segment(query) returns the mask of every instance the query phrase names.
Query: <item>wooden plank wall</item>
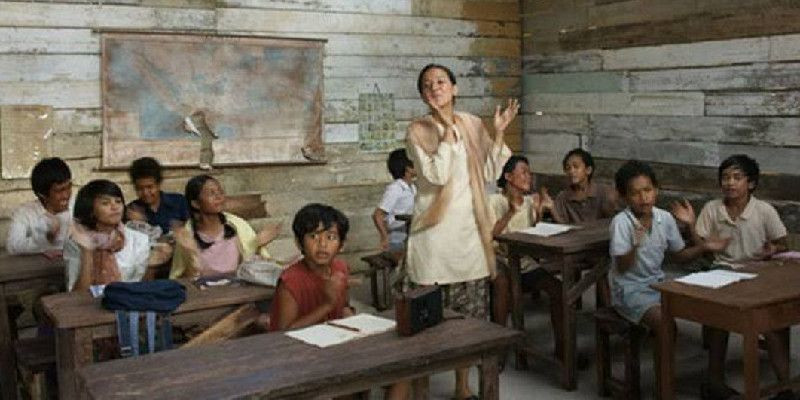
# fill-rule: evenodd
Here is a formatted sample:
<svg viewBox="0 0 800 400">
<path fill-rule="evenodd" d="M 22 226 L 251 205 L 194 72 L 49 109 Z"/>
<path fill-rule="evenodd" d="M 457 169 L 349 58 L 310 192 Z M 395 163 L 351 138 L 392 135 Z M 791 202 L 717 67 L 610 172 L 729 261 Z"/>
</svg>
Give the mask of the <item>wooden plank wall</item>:
<svg viewBox="0 0 800 400">
<path fill-rule="evenodd" d="M 321 0 L 317 1 L 283 0 L 74 0 L 68 1 L 0 2 L 0 104 L 43 104 L 55 106 L 55 133 L 51 140 L 52 154 L 65 158 L 71 166 L 77 186 L 101 176 L 122 183 L 127 199 L 134 194 L 124 171 L 100 171 L 101 133 L 98 29 L 169 30 L 327 39 L 325 63 L 325 139 L 330 160 L 326 165 L 302 166 L 269 166 L 253 168 L 225 168 L 214 171 L 230 194 L 258 193 L 265 202 L 269 218 L 253 221 L 256 226 L 275 221 L 284 221 L 284 234 L 273 250 L 281 254 L 295 251 L 290 226 L 292 216 L 299 207 L 310 201 L 326 202 L 342 209 L 350 216 L 353 228 L 347 244 L 347 258 L 352 260 L 378 246 L 370 216 L 390 178 L 385 168 L 385 154 L 360 153 L 357 149 L 358 93 L 373 93 L 377 84 L 382 93 L 394 93 L 399 137 L 403 137 L 407 122 L 426 111 L 415 92 L 418 69 L 432 61 L 451 66 L 458 76 L 461 109 L 488 117 L 502 97 L 520 95 L 521 32 L 519 3 L 515 0 Z M 27 180 L 4 180 L 0 182 L 0 241 L 4 242 L 10 211 L 32 197 Z M 200 171 L 189 169 L 168 170 L 164 188 L 182 192 L 186 179 Z M 514 125 L 508 140 L 518 149 L 521 145 L 521 121 Z"/>
<path fill-rule="evenodd" d="M 599 177 L 609 179 L 622 160 L 636 158 L 653 162 L 664 186 L 676 195 L 690 195 L 702 200 L 717 195 L 716 168 L 721 160 L 734 153 L 748 153 L 760 162 L 764 175 L 757 195 L 774 201 L 792 231 L 800 232 L 800 43 L 800 7 L 797 2 L 772 0 L 523 0 L 522 7 L 523 41 L 524 149 L 534 160 L 534 167 L 544 173 L 561 174 L 560 162 L 565 150 L 582 144 L 599 158 Z"/>
</svg>

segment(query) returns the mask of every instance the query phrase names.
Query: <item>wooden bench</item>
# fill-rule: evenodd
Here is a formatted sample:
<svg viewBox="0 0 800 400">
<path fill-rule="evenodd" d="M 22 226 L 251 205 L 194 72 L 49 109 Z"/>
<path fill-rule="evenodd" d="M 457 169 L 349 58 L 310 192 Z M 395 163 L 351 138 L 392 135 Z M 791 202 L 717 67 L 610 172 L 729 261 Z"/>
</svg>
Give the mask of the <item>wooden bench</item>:
<svg viewBox="0 0 800 400">
<path fill-rule="evenodd" d="M 36 337 L 17 340 L 14 345 L 14 349 L 17 361 L 17 367 L 20 375 L 26 387 L 29 398 L 33 400 L 49 398 L 45 376 L 45 372 L 49 371 L 55 371 L 56 356 L 55 343 L 55 337 Z"/>
</svg>

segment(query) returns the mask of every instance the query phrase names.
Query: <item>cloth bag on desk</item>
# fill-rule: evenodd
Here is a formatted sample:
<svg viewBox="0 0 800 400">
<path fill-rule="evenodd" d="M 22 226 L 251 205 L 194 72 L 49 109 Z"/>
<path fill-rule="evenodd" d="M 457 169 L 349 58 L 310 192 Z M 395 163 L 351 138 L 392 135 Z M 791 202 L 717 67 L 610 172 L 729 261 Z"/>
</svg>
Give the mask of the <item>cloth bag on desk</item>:
<svg viewBox="0 0 800 400">
<path fill-rule="evenodd" d="M 116 315 L 118 339 L 120 344 L 120 352 L 123 357 L 138 356 L 140 352 L 139 345 L 139 326 L 140 312 L 145 314 L 147 337 L 147 352 L 152 353 L 156 351 L 156 330 L 159 330 L 158 350 L 166 350 L 172 348 L 172 328 L 169 318 L 170 313 L 180 306 L 186 299 L 185 287 L 176 281 L 168 280 L 157 280 L 142 282 L 114 282 L 105 286 L 102 304 L 104 308 L 115 311 Z"/>
<path fill-rule="evenodd" d="M 236 274 L 237 278 L 250 283 L 267 286 L 277 287 L 277 283 L 284 268 L 276 262 L 259 258 L 255 258 L 241 264 L 237 269 Z"/>
</svg>

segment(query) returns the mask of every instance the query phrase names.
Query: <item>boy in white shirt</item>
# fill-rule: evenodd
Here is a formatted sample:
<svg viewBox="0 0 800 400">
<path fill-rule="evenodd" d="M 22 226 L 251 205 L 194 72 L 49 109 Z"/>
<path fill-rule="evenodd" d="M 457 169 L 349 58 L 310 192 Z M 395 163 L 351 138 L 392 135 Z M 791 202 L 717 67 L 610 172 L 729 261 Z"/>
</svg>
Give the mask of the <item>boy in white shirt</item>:
<svg viewBox="0 0 800 400">
<path fill-rule="evenodd" d="M 407 235 L 405 222 L 394 218 L 398 215 L 412 215 L 416 188 L 413 181 L 416 176 L 413 164 L 407 156 L 405 149 L 398 149 L 391 152 L 387 160 L 387 167 L 394 180 L 386 188 L 380 203 L 373 214 L 373 221 L 380 235 L 380 250 L 395 252 L 402 252 L 405 248 L 405 242 Z"/>
<path fill-rule="evenodd" d="M 6 249 L 9 254 L 43 254 L 49 258 L 56 258 L 61 256 L 65 238 L 68 232 L 71 219 L 69 206 L 72 190 L 71 171 L 65 162 L 59 158 L 42 159 L 33 169 L 31 176 L 31 185 L 36 199 L 22 205 L 13 212 L 6 242 Z"/>
</svg>

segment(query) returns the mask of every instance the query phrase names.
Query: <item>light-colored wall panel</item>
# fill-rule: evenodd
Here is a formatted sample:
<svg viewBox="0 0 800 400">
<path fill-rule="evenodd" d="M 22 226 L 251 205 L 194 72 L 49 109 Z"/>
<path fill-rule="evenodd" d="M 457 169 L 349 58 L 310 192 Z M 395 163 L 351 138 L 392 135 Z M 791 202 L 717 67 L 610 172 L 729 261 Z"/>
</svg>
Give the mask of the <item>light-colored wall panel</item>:
<svg viewBox="0 0 800 400">
<path fill-rule="evenodd" d="M 594 93 L 572 94 L 525 94 L 524 99 L 524 111 L 530 113 L 597 114 L 665 115 L 703 115 L 704 103 L 704 94 L 700 92 L 677 93 L 662 92 L 658 93 Z"/>
<path fill-rule="evenodd" d="M 713 41 L 693 43 L 626 48 L 622 49 L 608 50 L 602 52 L 603 68 L 609 70 L 662 69 L 678 67 L 727 65 L 741 63 L 762 62 L 768 60 L 770 53 L 770 41 L 766 38 L 749 38 L 723 41 Z"/>
</svg>

